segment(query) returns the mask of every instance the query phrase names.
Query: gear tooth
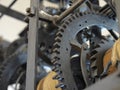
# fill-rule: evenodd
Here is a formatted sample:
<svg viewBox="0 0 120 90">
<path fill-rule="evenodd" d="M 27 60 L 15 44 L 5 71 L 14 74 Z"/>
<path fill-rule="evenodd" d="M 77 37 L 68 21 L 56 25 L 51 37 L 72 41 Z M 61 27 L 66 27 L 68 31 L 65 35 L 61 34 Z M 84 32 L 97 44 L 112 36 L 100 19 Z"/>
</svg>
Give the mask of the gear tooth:
<svg viewBox="0 0 120 90">
<path fill-rule="evenodd" d="M 60 60 L 60 58 L 56 56 L 52 58 L 54 59 L 51 60 L 52 63 L 56 63 L 55 62 Z"/>
<path fill-rule="evenodd" d="M 67 86 L 62 83 L 58 83 L 60 84 L 56 85 L 56 88 L 60 88 L 65 89 L 66 87 Z"/>
<path fill-rule="evenodd" d="M 75 15 L 72 15 L 72 18 L 73 20 L 77 18 L 76 17 Z"/>
<path fill-rule="evenodd" d="M 60 58 L 56 56 L 55 55 L 54 59 L 59 60 L 60 60 Z"/>
<path fill-rule="evenodd" d="M 70 18 L 67 20 L 70 22 L 72 22 L 72 19 Z"/>
<path fill-rule="evenodd" d="M 54 59 L 54 57 L 58 57 L 58 54 L 54 52 L 52 54 L 52 59 Z"/>
<path fill-rule="evenodd" d="M 62 29 L 64 29 L 67 28 L 67 25 L 66 24 L 63 24 L 61 27 L 62 27 Z M 62 30 L 63 32 L 64 30 Z M 60 29 L 61 30 L 61 29 Z"/>
<path fill-rule="evenodd" d="M 56 75 L 52 78 L 54 79 L 62 82 L 64 79 L 64 78 L 59 75 Z"/>
<path fill-rule="evenodd" d="M 96 67 L 96 60 L 92 62 L 90 66 L 92 68 Z"/>
<path fill-rule="evenodd" d="M 54 63 L 58 60 L 55 59 L 52 59 L 51 62 Z"/>
<path fill-rule="evenodd" d="M 95 56 L 96 55 L 90 57 L 91 62 L 92 61 L 95 61 L 96 60 Z"/>
<path fill-rule="evenodd" d="M 61 67 L 61 63 L 60 65 L 57 61 L 53 63 L 55 67 Z"/>
<path fill-rule="evenodd" d="M 53 79 L 58 79 L 56 78 L 60 75 L 59 74 L 55 74 L 57 75 L 53 76 Z"/>
<path fill-rule="evenodd" d="M 83 16 L 83 13 L 80 12 L 79 15 L 82 16 Z"/>
<path fill-rule="evenodd" d="M 60 70 L 58 68 L 54 66 L 52 69 L 52 71 L 57 72 Z"/>
<path fill-rule="evenodd" d="M 60 30 L 56 35 L 60 37 L 64 36 L 63 35 L 63 34 Z"/>
<path fill-rule="evenodd" d="M 79 13 L 76 13 L 75 16 L 78 17 L 79 17 Z"/>
<path fill-rule="evenodd" d="M 64 29 L 62 28 L 59 30 L 62 32 L 64 32 Z"/>
<path fill-rule="evenodd" d="M 64 82 L 64 78 L 60 77 L 59 76 L 57 80 L 62 82 L 63 80 Z"/>
<path fill-rule="evenodd" d="M 56 37 L 55 40 L 57 42 L 61 42 L 61 38 L 60 37 Z"/>
<path fill-rule="evenodd" d="M 97 75 L 97 70 L 98 69 L 94 70 L 93 75 L 95 78 L 98 74 Z"/>
<path fill-rule="evenodd" d="M 65 21 L 65 24 L 69 25 L 69 21 Z"/>
<path fill-rule="evenodd" d="M 60 54 L 60 52 L 58 48 L 54 48 L 53 51 L 54 52 L 58 54 Z"/>
<path fill-rule="evenodd" d="M 52 45 L 56 48 L 60 48 L 60 43 L 58 42 L 56 42 Z"/>
<path fill-rule="evenodd" d="M 92 56 L 98 53 L 97 50 L 97 49 L 93 50 L 92 50 L 90 54 L 92 55 L 90 56 Z"/>
<path fill-rule="evenodd" d="M 94 47 L 96 48 L 100 48 L 100 45 L 98 44 Z"/>
</svg>

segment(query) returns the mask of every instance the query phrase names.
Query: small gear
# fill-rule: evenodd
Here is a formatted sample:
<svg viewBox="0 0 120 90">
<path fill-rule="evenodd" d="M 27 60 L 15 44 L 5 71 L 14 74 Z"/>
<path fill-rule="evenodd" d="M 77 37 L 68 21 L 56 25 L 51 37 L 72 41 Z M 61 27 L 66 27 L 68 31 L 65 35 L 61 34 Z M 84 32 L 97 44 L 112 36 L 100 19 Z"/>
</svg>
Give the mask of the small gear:
<svg viewBox="0 0 120 90">
<path fill-rule="evenodd" d="M 95 26 L 101 26 L 107 28 L 107 30 L 115 30 L 117 33 L 118 29 L 117 24 L 114 20 L 104 16 L 98 15 L 94 13 L 91 13 L 88 12 L 84 13 L 75 13 L 75 14 L 70 16 L 60 27 L 58 33 L 56 35 L 54 46 L 52 57 L 52 61 L 55 67 L 52 69 L 58 74 L 53 78 L 58 80 L 60 84 L 57 86 L 55 87 L 60 88 L 61 88 L 65 90 L 78 90 L 76 84 L 76 83 L 73 76 L 73 71 L 71 69 L 70 59 L 71 55 L 72 48 L 73 48 L 79 52 L 74 52 L 80 54 L 81 46 L 84 42 L 84 39 L 82 43 L 79 43 L 79 40 L 77 36 L 79 36 L 79 33 L 88 29 L 87 34 L 90 34 L 89 41 L 94 41 L 95 40 L 97 44 L 100 39 L 101 41 L 101 35 L 100 37 L 95 33 L 99 30 L 94 30 L 94 32 L 93 33 L 89 33 L 90 27 Z M 87 38 L 85 36 L 85 35 L 83 37 Z M 97 40 L 94 39 L 98 38 Z M 92 35 L 93 34 L 95 35 Z"/>
<path fill-rule="evenodd" d="M 101 40 L 100 43 L 98 43 L 97 47 L 93 49 L 90 53 L 91 57 L 90 55 L 90 67 L 91 77 L 94 78 L 95 82 L 94 80 L 95 83 L 98 77 L 99 78 L 101 74 L 103 71 L 103 58 L 107 50 L 111 48 L 113 46 L 114 42 L 110 40 Z"/>
</svg>

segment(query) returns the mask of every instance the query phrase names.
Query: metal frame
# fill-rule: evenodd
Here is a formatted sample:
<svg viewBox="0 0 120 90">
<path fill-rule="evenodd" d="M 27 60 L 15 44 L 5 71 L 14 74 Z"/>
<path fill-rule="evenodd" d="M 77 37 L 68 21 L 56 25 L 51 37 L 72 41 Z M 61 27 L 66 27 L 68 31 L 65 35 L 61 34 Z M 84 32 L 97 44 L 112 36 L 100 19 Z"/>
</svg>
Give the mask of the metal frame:
<svg viewBox="0 0 120 90">
<path fill-rule="evenodd" d="M 24 90 L 36 90 L 36 62 L 38 53 L 37 49 L 38 45 L 37 47 L 38 43 L 38 28 L 39 28 L 38 24 L 39 24 L 38 22 L 39 18 L 38 20 L 39 16 L 38 14 L 39 10 L 39 1 L 41 0 L 31 0 L 30 10 L 29 17 L 30 15 L 29 26 L 28 43 L 28 52 L 27 67 L 26 82 L 26 89 Z"/>
<path fill-rule="evenodd" d="M 24 21 L 25 15 L 21 13 L 14 10 L 10 9 L 16 2 L 18 0 L 14 0 L 8 7 L 6 7 L 2 5 L 0 5 L 0 11 L 2 14 L 0 16 L 1 19 L 4 14 L 5 14 L 12 17 L 22 21 Z"/>
</svg>

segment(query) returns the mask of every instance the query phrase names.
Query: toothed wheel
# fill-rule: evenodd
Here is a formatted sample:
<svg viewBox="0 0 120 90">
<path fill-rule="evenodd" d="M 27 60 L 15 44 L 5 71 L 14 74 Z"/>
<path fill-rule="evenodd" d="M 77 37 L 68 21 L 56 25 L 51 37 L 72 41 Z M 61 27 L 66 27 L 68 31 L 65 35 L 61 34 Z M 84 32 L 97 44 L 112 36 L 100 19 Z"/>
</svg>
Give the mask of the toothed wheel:
<svg viewBox="0 0 120 90">
<path fill-rule="evenodd" d="M 114 42 L 110 40 L 101 40 L 100 43 L 97 44 L 97 47 L 92 50 L 90 54 L 91 54 L 90 59 L 90 69 L 92 78 L 95 80 L 94 82 L 96 82 L 97 78 L 98 79 L 100 75 L 103 71 L 103 58 L 105 54 L 105 52 L 113 46 Z"/>
<path fill-rule="evenodd" d="M 8 57 L 2 65 L 1 64 L 0 71 L 0 90 L 10 90 L 11 87 L 13 87 L 13 90 L 23 90 L 25 89 L 20 89 L 22 88 L 20 87 L 25 85 L 25 80 L 26 72 L 25 74 L 26 69 L 24 68 L 26 68 L 26 64 L 27 54 L 26 52 L 19 52 L 14 54 L 10 56 L 9 55 L 9 59 Z"/>
<path fill-rule="evenodd" d="M 103 27 L 109 30 L 113 31 L 113 30 L 117 32 L 118 30 L 116 21 L 107 17 L 99 15 L 97 15 L 93 13 L 85 12 L 87 13 L 77 13 L 73 15 L 72 15 L 61 25 L 57 34 L 56 35 L 53 52 L 52 57 L 52 61 L 54 65 L 53 71 L 54 71 L 58 74 L 52 79 L 56 79 L 58 80 L 60 84 L 55 87 L 57 88 L 61 88 L 65 90 L 80 90 L 84 88 L 78 88 L 78 86 L 76 84 L 75 79 L 73 76 L 74 71 L 72 71 L 71 66 L 71 62 L 70 64 L 71 58 L 71 56 L 76 54 L 80 55 L 81 49 L 82 44 L 84 43 L 88 44 L 88 49 L 91 50 L 93 49 L 93 46 L 97 44 L 101 39 L 106 38 L 107 38 L 106 36 L 102 35 L 102 29 Z M 76 82 L 80 84 L 82 83 Z"/>
</svg>

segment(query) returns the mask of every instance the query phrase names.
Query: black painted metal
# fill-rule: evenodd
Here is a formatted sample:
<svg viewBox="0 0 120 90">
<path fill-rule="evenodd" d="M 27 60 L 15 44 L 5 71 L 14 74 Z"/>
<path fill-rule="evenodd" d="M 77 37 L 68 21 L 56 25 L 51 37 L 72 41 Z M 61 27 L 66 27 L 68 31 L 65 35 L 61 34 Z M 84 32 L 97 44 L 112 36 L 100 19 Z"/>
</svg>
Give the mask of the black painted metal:
<svg viewBox="0 0 120 90">
<path fill-rule="evenodd" d="M 25 15 L 21 13 L 6 7 L 2 5 L 0 5 L 0 11 L 2 14 L 6 14 L 7 15 L 15 18 L 19 20 L 23 21 L 25 17 Z"/>
</svg>

